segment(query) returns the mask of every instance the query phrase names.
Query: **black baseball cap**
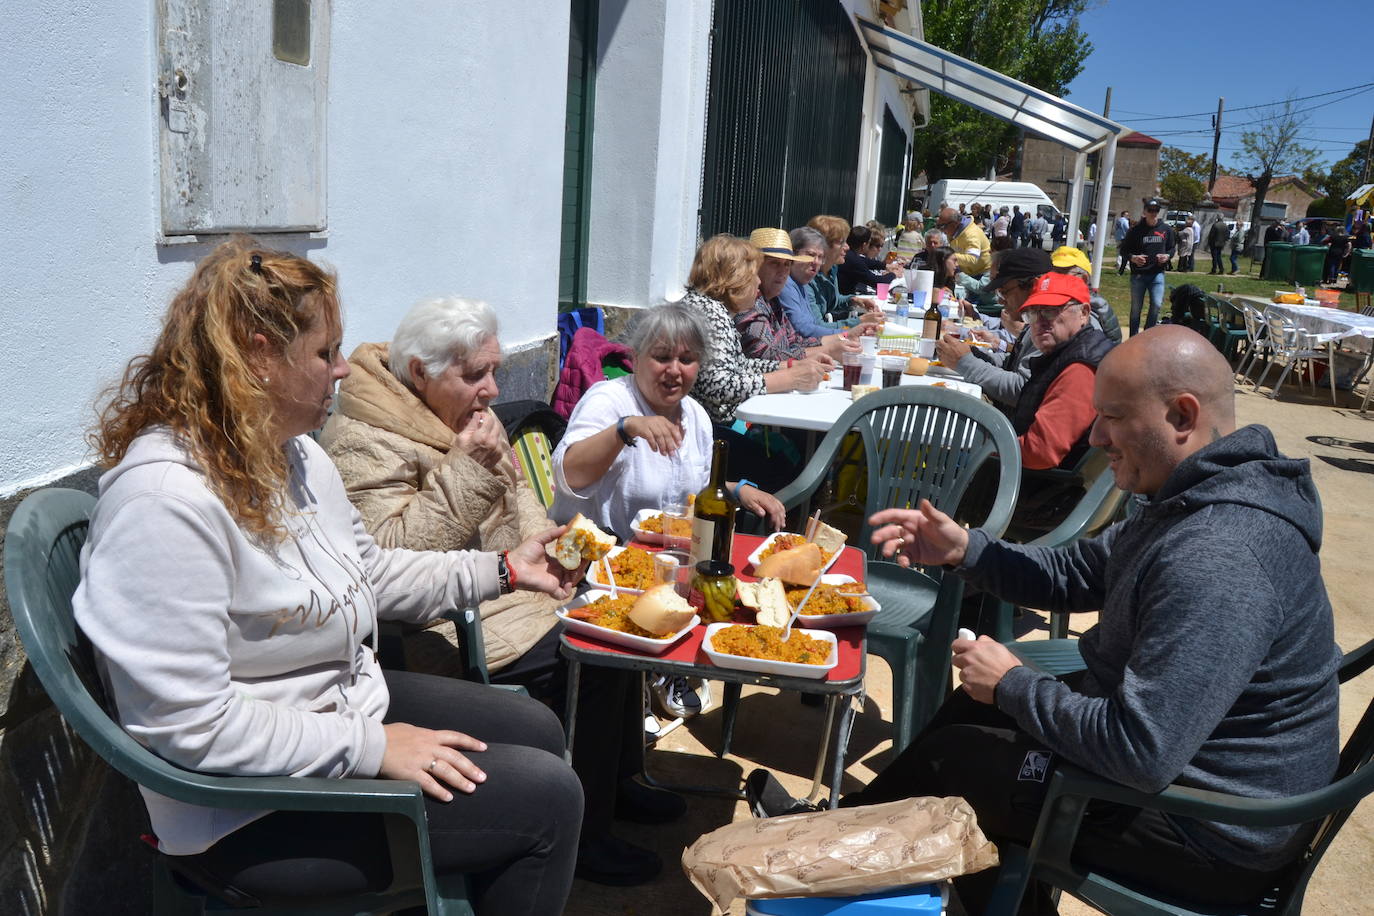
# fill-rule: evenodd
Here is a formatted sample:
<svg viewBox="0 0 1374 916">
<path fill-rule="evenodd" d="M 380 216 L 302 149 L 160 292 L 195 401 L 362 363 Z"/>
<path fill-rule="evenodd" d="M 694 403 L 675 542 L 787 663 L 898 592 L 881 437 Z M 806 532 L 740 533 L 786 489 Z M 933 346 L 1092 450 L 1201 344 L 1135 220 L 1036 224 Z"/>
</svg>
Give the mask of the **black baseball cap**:
<svg viewBox="0 0 1374 916">
<path fill-rule="evenodd" d="M 1160 200 L 1152 198 L 1146 201 L 1144 206 L 1144 210 L 1159 210 L 1163 209 L 1163 205 Z"/>
<path fill-rule="evenodd" d="M 1004 249 L 997 261 L 997 274 L 985 287 L 986 292 L 994 292 L 1011 281 L 1035 278 L 1050 272 L 1053 267 L 1050 253 L 1042 249 L 1031 247 Z"/>
</svg>

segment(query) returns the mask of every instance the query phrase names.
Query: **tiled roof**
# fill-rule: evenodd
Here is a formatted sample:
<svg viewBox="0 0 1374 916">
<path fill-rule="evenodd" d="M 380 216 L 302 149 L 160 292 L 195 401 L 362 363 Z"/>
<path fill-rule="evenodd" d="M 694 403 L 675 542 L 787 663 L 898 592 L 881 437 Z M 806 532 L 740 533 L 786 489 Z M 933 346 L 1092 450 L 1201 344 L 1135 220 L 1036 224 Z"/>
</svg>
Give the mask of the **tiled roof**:
<svg viewBox="0 0 1374 916">
<path fill-rule="evenodd" d="M 1233 201 L 1253 192 L 1253 184 L 1246 178 L 1241 176 L 1227 175 L 1218 175 L 1217 179 L 1211 190 L 1211 195 L 1214 201 L 1227 200 Z"/>
<path fill-rule="evenodd" d="M 1124 135 L 1118 139 L 1118 146 L 1149 147 L 1161 147 L 1163 142 L 1137 131 Z"/>
</svg>

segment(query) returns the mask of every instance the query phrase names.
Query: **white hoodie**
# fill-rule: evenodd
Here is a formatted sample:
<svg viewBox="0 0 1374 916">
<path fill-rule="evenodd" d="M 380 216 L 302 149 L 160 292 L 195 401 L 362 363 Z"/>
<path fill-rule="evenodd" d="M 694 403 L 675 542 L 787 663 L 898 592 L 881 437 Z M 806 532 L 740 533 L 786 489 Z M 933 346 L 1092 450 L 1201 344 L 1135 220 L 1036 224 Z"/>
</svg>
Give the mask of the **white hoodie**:
<svg viewBox="0 0 1374 916">
<path fill-rule="evenodd" d="M 378 617 L 421 622 L 498 595 L 495 554 L 461 551 L 443 553 L 380 549 L 364 528 L 331 461 L 313 440 L 301 436 L 286 444 L 289 466 L 287 540 L 272 546 L 246 534 L 207 486 L 199 466 L 166 429 L 155 429 L 138 436 L 119 465 L 104 475 L 81 562 L 82 579 L 72 600 L 77 622 L 93 643 L 120 722 L 140 742 L 176 765 L 201 772 L 243 775 L 376 777 L 386 747 L 382 722 L 390 699 L 371 646 Z M 224 835 L 269 812 L 194 807 L 144 790 L 145 801 L 163 852 L 178 855 L 202 852 Z"/>
</svg>

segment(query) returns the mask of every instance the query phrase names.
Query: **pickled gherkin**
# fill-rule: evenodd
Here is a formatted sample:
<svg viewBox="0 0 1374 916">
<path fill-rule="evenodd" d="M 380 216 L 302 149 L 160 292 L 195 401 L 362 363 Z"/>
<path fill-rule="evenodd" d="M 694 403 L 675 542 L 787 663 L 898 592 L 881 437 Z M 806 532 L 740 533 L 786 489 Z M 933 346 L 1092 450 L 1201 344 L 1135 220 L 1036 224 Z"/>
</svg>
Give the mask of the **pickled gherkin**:
<svg viewBox="0 0 1374 916">
<path fill-rule="evenodd" d="M 702 595 L 704 615 L 709 622 L 724 622 L 732 620 L 734 615 L 737 582 L 734 576 L 734 569 L 731 564 L 707 560 L 697 563 L 691 586 Z"/>
</svg>

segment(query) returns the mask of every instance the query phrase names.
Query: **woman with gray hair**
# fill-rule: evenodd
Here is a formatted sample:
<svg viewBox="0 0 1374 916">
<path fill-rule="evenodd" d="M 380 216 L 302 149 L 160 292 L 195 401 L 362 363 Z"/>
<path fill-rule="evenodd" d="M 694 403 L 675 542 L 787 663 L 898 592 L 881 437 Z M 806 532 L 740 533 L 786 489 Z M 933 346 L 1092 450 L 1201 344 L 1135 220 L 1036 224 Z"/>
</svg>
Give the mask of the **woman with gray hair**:
<svg viewBox="0 0 1374 916">
<path fill-rule="evenodd" d="M 706 486 L 710 471 L 713 431 L 707 412 L 689 394 L 709 350 L 707 326 L 701 316 L 687 304 L 672 303 L 645 310 L 633 325 L 627 341 L 634 355 L 634 374 L 596 383 L 585 393 L 570 416 L 567 430 L 553 456 L 557 491 L 552 516 L 567 519 L 579 512 L 628 542 L 634 536 L 630 524 L 641 508 L 658 508 L 666 501 L 676 502 Z M 784 520 L 783 506 L 772 496 L 745 480 L 727 484 L 744 508 L 781 526 Z"/>
<path fill-rule="evenodd" d="M 504 428 L 488 406 L 500 393 L 494 377 L 502 362 L 495 313 L 487 303 L 453 296 L 419 301 L 400 322 L 391 344 L 362 343 L 350 356 L 351 375 L 339 386 L 338 409 L 326 425 L 320 441 L 334 461 L 366 528 L 382 546 L 441 551 L 468 548 L 500 551 L 523 541 L 527 532 L 552 528 L 540 502 L 512 460 Z M 580 721 L 573 766 L 583 784 L 585 804 L 576 874 L 587 880 L 617 886 L 649 881 L 662 867 L 657 855 L 611 834 L 612 813 L 646 822 L 671 819 L 682 811 L 682 799 L 640 784 L 632 778 L 641 765 L 639 693 L 630 694 L 619 672 L 583 674 L 579 706 L 602 713 Z M 488 667 L 497 683 L 520 683 L 561 713 L 567 676 L 559 657 L 554 599 L 521 591 L 479 604 Z M 405 635 L 407 667 L 429 674 L 462 675 L 454 624 L 445 620 L 439 627 Z"/>
<path fill-rule="evenodd" d="M 336 410 L 323 430 L 320 441 L 339 469 L 349 496 L 368 530 L 382 547 L 420 550 L 509 549 L 530 533 L 552 525 L 538 499 L 512 461 L 504 429 L 488 406 L 500 393 L 494 376 L 502 361 L 495 313 L 487 303 L 453 296 L 420 301 L 403 317 L 391 343 L 362 343 L 350 356 L 351 375 L 340 385 Z M 510 595 L 480 605 L 489 669 L 498 672 L 529 649 L 556 624 L 553 601 Z M 407 640 L 407 653 L 434 657 L 416 662 L 433 673 L 456 673 L 457 655 L 436 640 L 438 631 L 457 644 L 452 624 L 446 621 L 437 629 Z"/>
</svg>

